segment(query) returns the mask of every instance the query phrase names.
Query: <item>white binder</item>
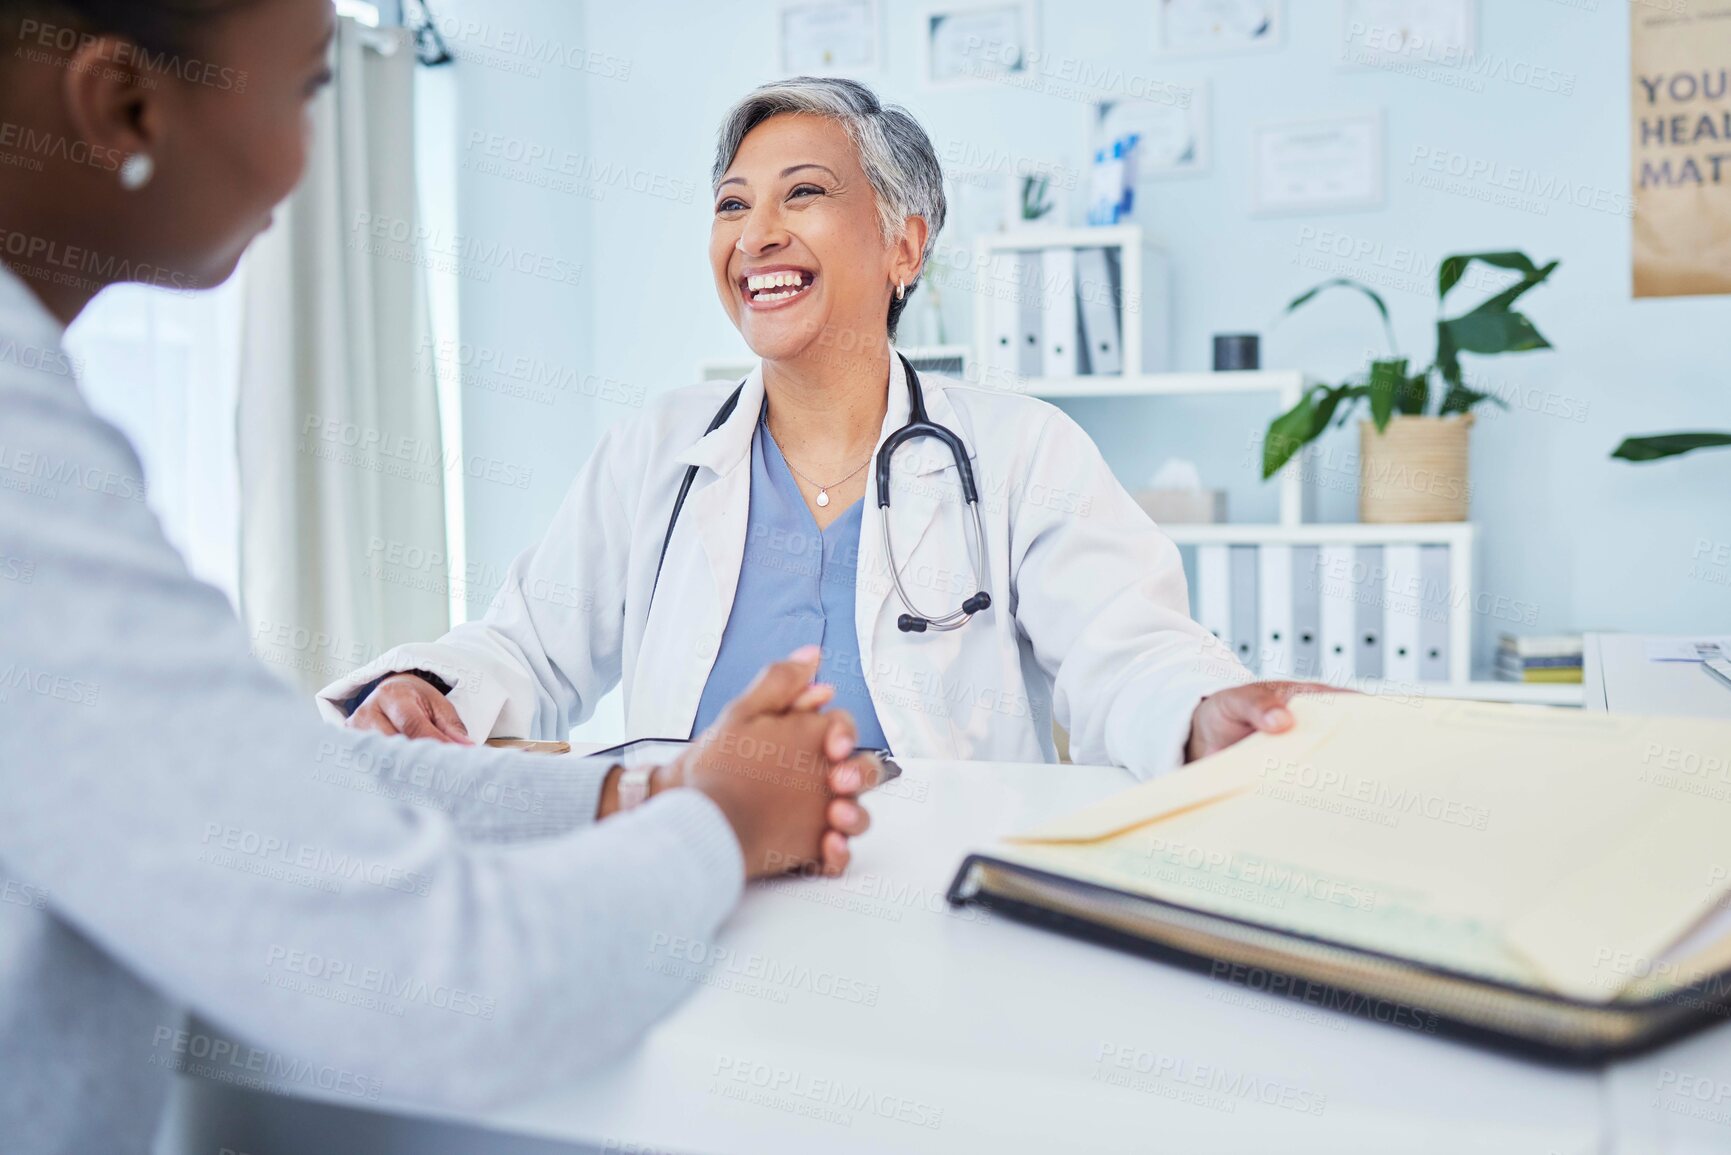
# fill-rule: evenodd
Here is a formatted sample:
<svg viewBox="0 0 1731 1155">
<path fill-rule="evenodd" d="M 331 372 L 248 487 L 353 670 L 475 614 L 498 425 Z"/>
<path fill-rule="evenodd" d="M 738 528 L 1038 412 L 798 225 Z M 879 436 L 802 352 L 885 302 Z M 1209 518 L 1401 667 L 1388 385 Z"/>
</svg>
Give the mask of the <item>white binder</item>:
<svg viewBox="0 0 1731 1155">
<path fill-rule="evenodd" d="M 1078 371 L 1093 375 L 1120 375 L 1123 371 L 1122 335 L 1118 304 L 1120 293 L 1113 279 L 1109 250 L 1101 248 L 1084 248 L 1075 251 L 1076 269 L 1076 286 L 1084 347 L 1078 365 Z"/>
<path fill-rule="evenodd" d="M 1315 546 L 1293 546 L 1292 551 L 1292 673 L 1298 679 L 1315 680 L 1322 677 L 1320 633 L 1320 614 L 1318 580 L 1319 548 Z"/>
<path fill-rule="evenodd" d="M 1447 682 L 1450 678 L 1450 628 L 1453 609 L 1452 600 L 1449 547 L 1441 544 L 1428 544 L 1421 547 L 1420 571 L 1423 583 L 1422 609 L 1420 625 L 1420 679 L 1427 682 Z"/>
<path fill-rule="evenodd" d="M 1355 676 L 1361 679 L 1381 679 L 1385 670 L 1383 638 L 1384 621 L 1385 577 L 1384 546 L 1368 545 L 1357 548 L 1357 567 L 1353 572 L 1353 595 L 1355 599 L 1356 649 L 1357 654 Z"/>
<path fill-rule="evenodd" d="M 1253 545 L 1234 545 L 1229 547 L 1232 589 L 1231 604 L 1232 647 L 1240 662 L 1253 672 L 1260 671 L 1260 639 L 1258 631 L 1258 566 L 1257 547 Z"/>
<path fill-rule="evenodd" d="M 1351 545 L 1332 544 L 1320 546 L 1317 573 L 1322 679 L 1333 684 L 1345 684 L 1355 677 L 1357 651 L 1356 624 L 1357 606 L 1353 581 L 1357 562 L 1357 550 Z"/>
<path fill-rule="evenodd" d="M 1196 548 L 1197 588 L 1197 621 L 1229 648 L 1233 646 L 1231 565 L 1228 545 L 1221 544 L 1203 544 Z"/>
<path fill-rule="evenodd" d="M 1421 563 L 1421 546 L 1414 544 L 1388 544 L 1384 549 L 1386 571 L 1384 614 L 1384 678 L 1407 685 L 1420 681 Z"/>
<path fill-rule="evenodd" d="M 1019 268 L 1016 278 L 1019 314 L 1017 372 L 1024 377 L 1038 377 L 1044 373 L 1044 318 L 1047 294 L 1043 281 L 1043 256 L 1040 250 L 1028 250 L 1015 253 Z"/>
<path fill-rule="evenodd" d="M 1012 252 L 998 252 L 992 257 L 989 269 L 990 327 L 987 355 L 988 366 L 1001 387 L 1019 371 L 1020 296 L 1024 290 L 1017 282 L 1019 264 L 1018 255 Z"/>
<path fill-rule="evenodd" d="M 1042 284 L 1045 307 L 1043 342 L 1043 374 L 1051 378 L 1075 377 L 1078 372 L 1077 344 L 1079 339 L 1078 304 L 1076 285 L 1076 251 L 1069 247 L 1051 247 L 1042 251 Z"/>
<path fill-rule="evenodd" d="M 1258 579 L 1261 652 L 1260 676 L 1266 678 L 1290 678 L 1293 670 L 1293 561 L 1292 546 L 1283 544 L 1264 544 L 1258 547 Z"/>
</svg>

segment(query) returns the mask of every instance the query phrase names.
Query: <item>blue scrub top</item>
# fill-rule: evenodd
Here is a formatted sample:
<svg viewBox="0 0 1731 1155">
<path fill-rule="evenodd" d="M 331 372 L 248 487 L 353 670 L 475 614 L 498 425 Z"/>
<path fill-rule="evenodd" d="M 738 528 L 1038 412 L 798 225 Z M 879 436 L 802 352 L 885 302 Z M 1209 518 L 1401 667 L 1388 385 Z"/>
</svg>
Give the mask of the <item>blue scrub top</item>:
<svg viewBox="0 0 1731 1155">
<path fill-rule="evenodd" d="M 820 531 L 782 454 L 760 418 L 752 441 L 750 494 L 746 545 L 732 610 L 697 712 L 693 737 L 712 724 L 728 703 L 744 691 L 763 668 L 803 646 L 817 644 L 823 650 L 817 679 L 836 686 L 835 706 L 846 710 L 856 719 L 860 748 L 888 748 L 864 678 L 855 623 L 856 579 L 864 501 L 855 503 L 826 529 Z"/>
</svg>

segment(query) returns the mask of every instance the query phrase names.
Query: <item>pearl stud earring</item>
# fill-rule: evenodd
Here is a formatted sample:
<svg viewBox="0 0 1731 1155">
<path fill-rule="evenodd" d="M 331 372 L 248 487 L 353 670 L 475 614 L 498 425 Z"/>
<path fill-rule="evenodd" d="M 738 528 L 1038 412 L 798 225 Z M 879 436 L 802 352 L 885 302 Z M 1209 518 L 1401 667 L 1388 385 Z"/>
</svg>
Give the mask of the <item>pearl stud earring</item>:
<svg viewBox="0 0 1731 1155">
<path fill-rule="evenodd" d="M 135 192 L 144 188 L 153 180 L 155 173 L 155 164 L 152 157 L 145 153 L 135 153 L 126 158 L 119 170 L 119 177 L 122 187 L 129 192 Z"/>
</svg>

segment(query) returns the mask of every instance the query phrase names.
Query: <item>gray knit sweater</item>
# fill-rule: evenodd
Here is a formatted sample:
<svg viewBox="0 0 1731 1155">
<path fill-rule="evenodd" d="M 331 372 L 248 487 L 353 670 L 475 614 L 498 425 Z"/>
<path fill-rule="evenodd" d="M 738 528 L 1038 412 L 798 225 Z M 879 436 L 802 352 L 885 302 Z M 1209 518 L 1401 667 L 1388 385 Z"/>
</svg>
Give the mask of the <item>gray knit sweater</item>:
<svg viewBox="0 0 1731 1155">
<path fill-rule="evenodd" d="M 580 760 L 545 760 L 336 731 L 315 720 L 305 702 L 249 656 L 247 637 L 220 593 L 192 579 L 144 503 L 140 464 L 122 434 L 90 412 L 74 383 L 58 325 L 15 277 L 0 269 L 0 1073 L 0 1147 L 10 1155 L 146 1152 L 173 1072 L 201 1068 L 234 1081 L 275 1080 L 364 1102 L 403 1097 L 465 1107 L 565 1081 L 629 1043 L 690 986 L 651 964 L 669 936 L 707 939 L 737 900 L 744 877 L 739 847 L 718 808 L 698 793 L 678 790 L 598 827 L 593 819 L 605 767 Z M 222 1029 L 214 1038 L 186 1028 L 189 1009 Z"/>
</svg>

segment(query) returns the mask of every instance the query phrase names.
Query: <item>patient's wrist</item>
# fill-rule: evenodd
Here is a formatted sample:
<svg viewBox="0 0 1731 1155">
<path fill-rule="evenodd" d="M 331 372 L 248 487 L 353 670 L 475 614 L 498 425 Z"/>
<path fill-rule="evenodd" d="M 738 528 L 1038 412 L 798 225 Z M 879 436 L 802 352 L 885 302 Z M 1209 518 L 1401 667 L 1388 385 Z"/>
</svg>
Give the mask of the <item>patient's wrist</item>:
<svg viewBox="0 0 1731 1155">
<path fill-rule="evenodd" d="M 603 782 L 598 802 L 597 819 L 603 819 L 632 808 L 633 803 L 620 788 L 627 769 L 621 765 L 614 765 L 608 772 Z M 651 771 L 648 780 L 646 799 L 651 799 L 668 790 L 676 789 L 684 785 L 682 770 L 675 764 L 656 767 Z"/>
</svg>

